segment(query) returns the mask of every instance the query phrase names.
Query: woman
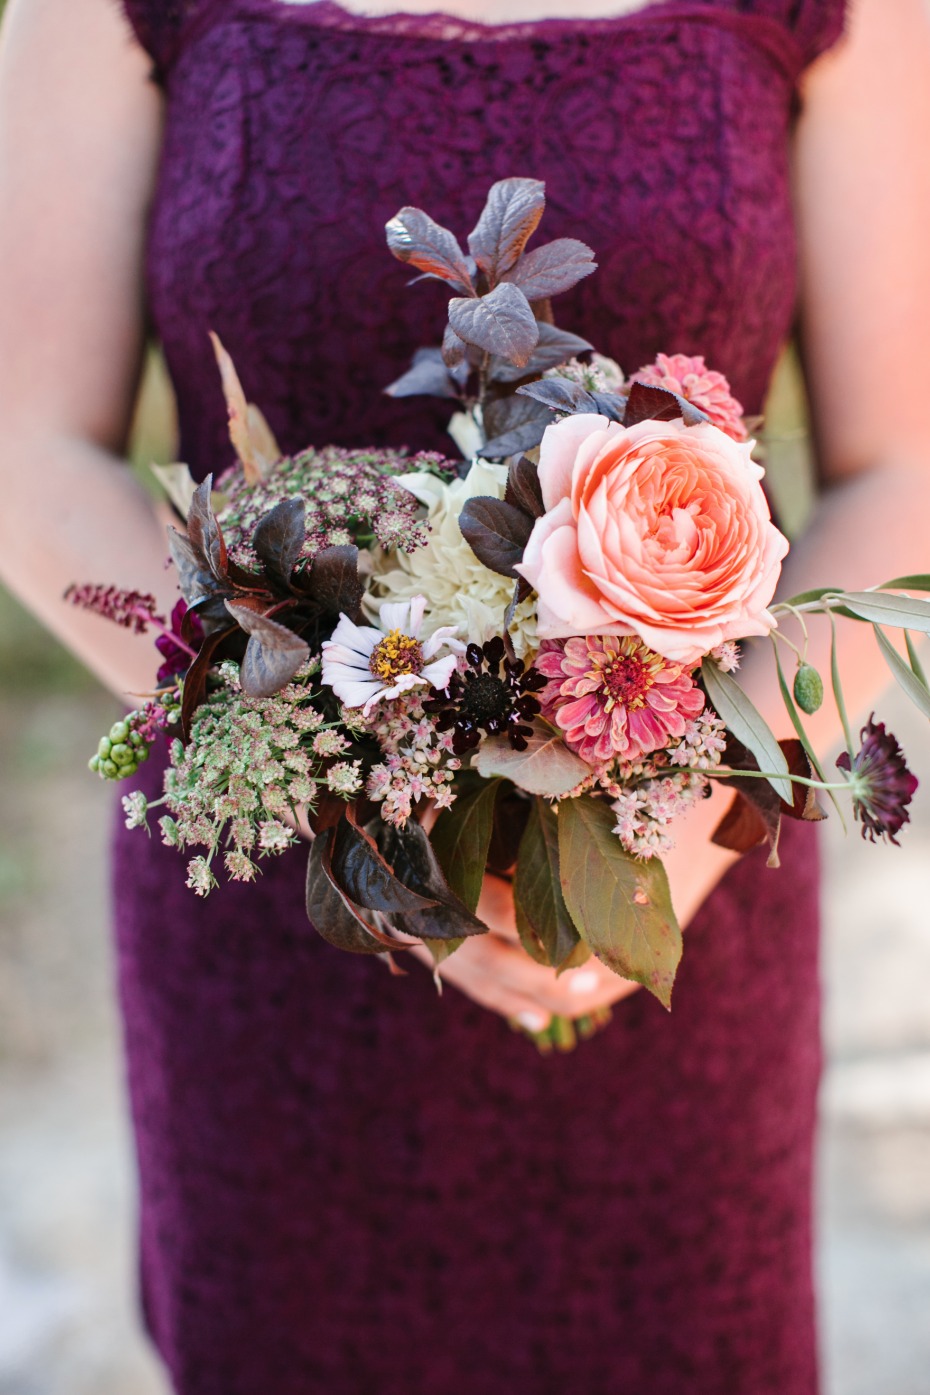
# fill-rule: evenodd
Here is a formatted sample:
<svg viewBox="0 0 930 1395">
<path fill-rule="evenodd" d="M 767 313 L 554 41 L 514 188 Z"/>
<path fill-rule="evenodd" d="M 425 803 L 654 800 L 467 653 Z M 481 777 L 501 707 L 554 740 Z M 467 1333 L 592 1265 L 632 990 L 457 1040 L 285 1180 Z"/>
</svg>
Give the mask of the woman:
<svg viewBox="0 0 930 1395">
<path fill-rule="evenodd" d="M 144 290 L 178 390 L 184 456 L 199 476 L 229 456 L 206 330 L 217 328 L 286 450 L 313 441 L 442 443 L 441 420 L 378 393 L 441 321 L 425 287 L 412 294 L 380 243 L 382 223 L 403 203 L 419 204 L 463 234 L 493 179 L 516 173 L 547 180 L 546 236 L 581 235 L 596 248 L 601 271 L 560 302 L 560 316 L 632 370 L 661 350 L 705 353 L 754 412 L 794 312 L 795 262 L 788 160 L 794 158 L 805 341 L 825 491 L 813 529 L 792 555 L 788 592 L 826 579 L 861 586 L 925 565 L 928 476 L 921 354 L 930 283 L 922 242 L 930 211 L 920 133 L 930 129 L 930 35 L 921 0 L 856 0 L 842 45 L 843 0 L 655 0 L 648 7 L 587 2 L 549 23 L 539 1 L 449 3 L 446 16 L 356 14 L 327 0 L 127 0 L 132 40 L 112 0 L 13 0 L 0 55 L 0 401 L 5 503 L 0 550 L 6 579 L 120 693 L 150 684 L 149 646 L 59 604 L 67 583 L 88 577 L 172 595 L 161 528 L 120 462 L 144 339 Z M 672 1016 L 595 965 L 556 980 L 513 946 L 506 889 L 489 882 L 485 905 L 501 933 L 470 942 L 443 970 L 460 992 L 437 999 L 425 972 L 398 981 L 313 939 L 303 919 L 300 859 L 275 861 L 257 887 L 224 887 L 203 906 L 184 890 L 175 853 L 136 835 L 117 837 L 115 885 L 130 1084 L 139 1147 L 143 1290 L 148 1323 L 181 1395 L 405 1392 L 809 1395 L 816 1387 L 809 1248 L 810 1146 L 817 1064 L 815 864 L 807 830 L 789 829 L 779 875 L 753 855 L 736 866 L 707 840 L 720 812 L 715 796 L 685 824 L 669 872 L 689 940 Z M 544 1023 L 551 1012 L 577 1014 L 622 998 L 608 1033 L 572 1058 L 541 1061 L 496 1015 Z M 877 686 L 871 644 L 853 632 L 844 657 L 855 707 L 866 708 Z M 747 663 L 744 682 L 781 729 L 772 676 Z M 825 749 L 837 734 L 825 712 L 816 731 Z"/>
</svg>

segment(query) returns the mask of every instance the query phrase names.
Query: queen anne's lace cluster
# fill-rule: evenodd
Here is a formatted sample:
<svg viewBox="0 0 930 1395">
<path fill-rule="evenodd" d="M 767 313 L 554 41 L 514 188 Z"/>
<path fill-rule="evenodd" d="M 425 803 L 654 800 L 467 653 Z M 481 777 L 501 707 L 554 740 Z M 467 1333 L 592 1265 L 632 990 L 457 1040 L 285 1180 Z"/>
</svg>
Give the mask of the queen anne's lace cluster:
<svg viewBox="0 0 930 1395">
<path fill-rule="evenodd" d="M 312 682 L 319 663 L 312 660 L 283 691 L 268 699 L 248 698 L 240 689 L 236 664 L 224 663 L 218 672 L 222 683 L 197 710 L 188 746 L 173 740 L 163 799 L 149 803 L 139 790 L 123 799 L 127 827 L 146 825 L 148 810 L 163 805 L 169 810 L 158 820 L 162 838 L 167 845 L 184 849 L 193 844 L 208 850 L 190 860 L 187 885 L 204 896 L 216 882 L 211 863 L 225 841 L 224 866 L 232 880 L 252 880 L 256 874 L 255 858 L 283 851 L 298 839 L 288 819 L 315 803 L 321 785 L 343 798 L 353 797 L 362 787 L 361 762 L 341 759 L 351 743 L 312 706 L 316 693 Z"/>
<path fill-rule="evenodd" d="M 393 450 L 352 450 L 331 446 L 320 449 L 308 449 L 278 461 L 262 485 L 249 484 L 238 466 L 221 478 L 217 486 L 225 495 L 225 502 L 218 516 L 232 559 L 245 568 L 254 568 L 258 562 L 250 540 L 258 520 L 281 501 L 298 496 L 304 500 L 306 534 L 302 555 L 308 559 L 325 546 L 365 544 L 374 539 L 383 547 L 411 550 L 423 545 L 429 536 L 429 525 L 417 520 L 418 500 L 392 476 L 408 470 L 430 471 L 447 465 L 441 456 L 431 452 L 410 457 Z"/>
</svg>

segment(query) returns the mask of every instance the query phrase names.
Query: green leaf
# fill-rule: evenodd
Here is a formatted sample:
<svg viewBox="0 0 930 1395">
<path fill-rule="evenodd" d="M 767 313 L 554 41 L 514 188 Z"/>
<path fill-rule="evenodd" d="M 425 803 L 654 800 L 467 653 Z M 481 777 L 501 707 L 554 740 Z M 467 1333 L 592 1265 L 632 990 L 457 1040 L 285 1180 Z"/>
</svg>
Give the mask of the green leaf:
<svg viewBox="0 0 930 1395">
<path fill-rule="evenodd" d="M 874 624 L 913 629 L 930 634 L 930 602 L 879 592 L 843 592 L 839 597 L 845 607 L 855 615 Z"/>
<path fill-rule="evenodd" d="M 916 574 L 907 576 L 898 577 L 881 585 L 880 590 L 911 589 L 930 591 L 930 575 L 924 574 Z"/>
<path fill-rule="evenodd" d="M 514 894 L 517 928 L 527 952 L 538 961 L 558 968 L 563 966 L 579 944 L 580 939 L 562 895 L 559 873 L 559 845 L 558 818 L 554 810 L 538 796 L 534 801 L 519 851 L 514 884 Z"/>
<path fill-rule="evenodd" d="M 880 649 L 893 675 L 907 696 L 924 715 L 930 718 L 930 692 L 916 676 L 878 626 L 876 624 L 874 631 Z"/>
<path fill-rule="evenodd" d="M 787 763 L 775 737 L 765 721 L 735 680 L 722 670 L 713 660 L 708 658 L 703 663 L 701 673 L 710 703 L 727 727 L 755 756 L 761 771 L 773 772 L 774 776 L 769 782 L 778 794 L 790 807 L 793 803 L 793 796 Z"/>
<path fill-rule="evenodd" d="M 502 780 L 482 781 L 475 789 L 458 795 L 453 806 L 441 813 L 430 835 L 430 841 L 449 886 L 471 911 L 475 911 L 481 891 L 493 826 L 495 801 Z"/>
<path fill-rule="evenodd" d="M 482 742 L 474 762 L 475 769 L 487 779 L 501 775 L 529 793 L 556 799 L 567 794 L 591 774 L 591 767 L 566 747 L 562 735 L 549 728 L 534 729 L 525 751 L 514 751 L 506 736 L 491 736 Z"/>
<path fill-rule="evenodd" d="M 671 903 L 666 873 L 660 859 L 637 860 L 625 851 L 613 831 L 615 817 L 606 802 L 584 795 L 561 803 L 558 813 L 560 878 L 563 896 L 576 927 L 593 952 L 613 971 L 646 987 L 668 1008 L 676 970 L 681 956 L 681 933 Z"/>
<path fill-rule="evenodd" d="M 787 607 L 799 607 L 821 599 L 827 595 L 833 595 L 838 594 L 837 587 L 818 587 L 798 594 L 778 603 Z"/>
<path fill-rule="evenodd" d="M 909 658 L 912 670 L 924 687 L 930 689 L 930 685 L 921 663 L 911 636 L 908 631 L 904 631 L 905 639 Z"/>
</svg>

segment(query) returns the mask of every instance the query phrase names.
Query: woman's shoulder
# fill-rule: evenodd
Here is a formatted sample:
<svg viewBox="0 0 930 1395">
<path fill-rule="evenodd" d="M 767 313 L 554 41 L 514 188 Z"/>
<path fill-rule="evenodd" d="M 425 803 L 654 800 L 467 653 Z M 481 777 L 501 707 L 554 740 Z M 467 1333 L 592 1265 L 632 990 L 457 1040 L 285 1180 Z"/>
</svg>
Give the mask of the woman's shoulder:
<svg viewBox="0 0 930 1395">
<path fill-rule="evenodd" d="M 851 0 L 731 0 L 735 9 L 780 23 L 788 28 L 797 42 L 806 62 L 810 62 L 835 43 L 842 35 Z"/>
</svg>

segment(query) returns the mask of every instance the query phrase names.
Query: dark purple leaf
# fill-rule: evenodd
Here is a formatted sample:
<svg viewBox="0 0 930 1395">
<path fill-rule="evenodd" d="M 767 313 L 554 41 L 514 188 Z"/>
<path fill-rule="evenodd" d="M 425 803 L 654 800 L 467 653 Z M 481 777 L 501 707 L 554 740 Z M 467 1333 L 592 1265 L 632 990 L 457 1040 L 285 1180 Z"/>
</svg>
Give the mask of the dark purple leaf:
<svg viewBox="0 0 930 1395">
<path fill-rule="evenodd" d="M 415 354 L 411 368 L 384 390 L 386 394 L 395 398 L 423 395 L 457 399 L 459 395 L 458 387 L 452 377 L 439 349 L 421 349 Z M 462 345 L 462 357 L 464 357 L 464 345 Z"/>
<path fill-rule="evenodd" d="M 442 360 L 450 371 L 464 365 L 466 361 L 467 347 L 465 343 L 452 328 L 451 324 L 447 324 L 444 331 L 441 353 Z"/>
<path fill-rule="evenodd" d="M 517 395 L 531 398 L 543 404 L 551 410 L 569 414 L 594 412 L 594 399 L 591 393 L 577 383 L 565 378 L 553 377 L 539 380 L 517 388 Z"/>
<path fill-rule="evenodd" d="M 778 795 L 767 781 L 733 777 L 719 780 L 737 791 L 733 802 L 714 831 L 711 841 L 741 854 L 767 841 L 769 847 L 768 866 L 777 868 L 780 864 L 778 850 L 782 816 L 807 821 L 820 821 L 826 816 L 817 799 L 816 791 L 810 787 L 792 784 L 793 802 L 790 807 Z M 778 741 L 791 774 L 810 779 L 812 773 L 810 763 L 799 739 L 791 738 Z M 732 733 L 728 733 L 724 761 L 730 769 L 759 770 L 759 765 L 752 753 Z"/>
<path fill-rule="evenodd" d="M 216 594 L 218 588 L 216 579 L 201 551 L 185 536 L 172 527 L 167 529 L 169 550 L 178 572 L 179 588 L 189 607 Z"/>
<path fill-rule="evenodd" d="M 418 822 L 410 819 L 403 829 L 378 822 L 377 833 L 382 852 L 393 870 L 394 876 L 408 888 L 422 896 L 434 899 L 437 904 L 422 911 L 390 914 L 391 924 L 398 930 L 421 938 L 447 940 L 486 932 L 488 927 L 474 915 L 467 908 L 448 886 L 428 837 Z"/>
<path fill-rule="evenodd" d="M 369 834 L 358 827 L 348 806 L 343 819 L 336 824 L 331 849 L 331 874 L 338 888 L 354 903 L 367 910 L 409 912 L 427 909 L 436 903 L 434 898 L 425 897 L 410 889 L 397 879 Z"/>
<path fill-rule="evenodd" d="M 601 415 L 607 416 L 609 420 L 620 423 L 624 423 L 627 401 L 626 397 L 619 394 L 592 391 L 590 395 L 595 405 L 595 410 Z"/>
<path fill-rule="evenodd" d="M 225 542 L 211 506 L 212 474 L 198 485 L 192 497 L 187 519 L 187 531 L 191 544 L 205 559 L 214 576 L 219 580 L 225 580 L 227 572 L 227 556 Z"/>
<path fill-rule="evenodd" d="M 539 325 L 525 296 L 514 285 L 502 284 L 485 296 L 473 299 L 453 298 L 449 304 L 449 322 L 454 332 L 467 343 L 520 365 L 527 363 L 539 339 Z"/>
<path fill-rule="evenodd" d="M 358 572 L 358 549 L 352 545 L 342 545 L 321 549 L 313 558 L 307 579 L 307 587 L 310 598 L 321 613 L 334 616 L 344 613 L 351 621 L 358 621 L 363 589 Z"/>
<path fill-rule="evenodd" d="M 310 922 L 324 940 L 342 950 L 354 953 L 383 954 L 391 947 L 379 941 L 368 924 L 339 889 L 333 878 L 331 864 L 333 829 L 329 828 L 317 835 L 310 849 L 306 886 L 306 910 Z"/>
<path fill-rule="evenodd" d="M 656 385 L 634 382 L 631 387 L 622 424 L 628 427 L 649 419 L 668 421 L 681 418 L 686 426 L 692 426 L 708 420 L 705 414 L 684 398 Z"/>
<path fill-rule="evenodd" d="M 243 690 L 249 697 L 258 698 L 269 697 L 283 688 L 309 658 L 310 650 L 305 641 L 282 625 L 244 605 L 227 602 L 227 608 L 238 624 L 250 637 L 241 666 L 240 679 Z"/>
<path fill-rule="evenodd" d="M 518 508 L 492 497 L 479 496 L 467 500 L 459 517 L 459 524 L 462 534 L 480 561 L 493 572 L 510 577 L 516 576 L 514 568 L 521 560 L 533 526 L 533 520 Z"/>
<path fill-rule="evenodd" d="M 503 382 L 513 382 L 523 378 L 542 373 L 551 368 L 558 367 L 569 359 L 591 350 L 593 346 L 588 341 L 545 322 L 537 320 L 539 336 L 537 346 L 527 363 L 520 368 L 496 359 L 492 364 L 490 375 L 492 381 Z"/>
<path fill-rule="evenodd" d="M 510 466 L 504 500 L 534 519 L 544 516 L 545 510 L 537 466 L 524 456 Z"/>
<path fill-rule="evenodd" d="M 508 875 L 512 873 L 517 859 L 519 845 L 524 832 L 532 805 L 531 800 L 516 790 L 512 784 L 505 782 L 495 804 L 494 822 L 487 860 L 487 870 L 497 875 Z"/>
<path fill-rule="evenodd" d="M 453 284 L 466 295 L 474 295 L 464 254 L 453 234 L 437 223 L 422 210 L 408 206 L 403 208 L 386 225 L 387 244 L 392 254 L 401 261 Z"/>
<path fill-rule="evenodd" d="M 505 274 L 503 279 L 518 286 L 531 302 L 546 299 L 569 289 L 596 269 L 593 250 L 577 239 L 562 238 L 544 245 L 526 254 Z"/>
<path fill-rule="evenodd" d="M 289 585 L 291 574 L 299 558 L 305 539 L 305 511 L 303 501 L 299 498 L 290 498 L 281 501 L 260 519 L 253 532 L 252 545 L 270 578 L 284 588 Z"/>
<path fill-rule="evenodd" d="M 551 420 L 534 418 L 499 436 L 494 437 L 478 450 L 478 456 L 493 460 L 503 460 L 511 456 L 520 454 L 535 448 L 541 441 L 545 431 Z"/>
<path fill-rule="evenodd" d="M 503 626 L 505 630 L 509 630 L 515 619 L 517 607 L 532 593 L 534 587 L 520 574 L 515 581 L 513 594 L 504 614 Z"/>
<path fill-rule="evenodd" d="M 492 285 L 517 262 L 526 244 L 539 222 L 545 207 L 545 186 L 540 180 L 512 177 L 495 183 L 489 192 L 486 203 L 478 222 L 468 239 L 469 250 Z"/>
</svg>

